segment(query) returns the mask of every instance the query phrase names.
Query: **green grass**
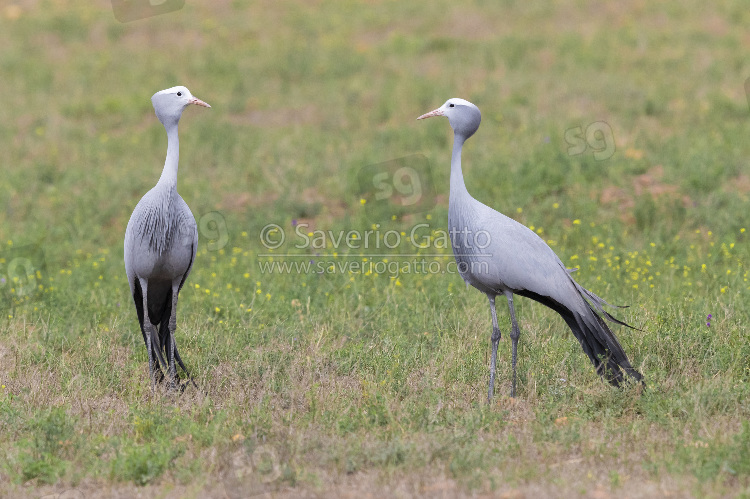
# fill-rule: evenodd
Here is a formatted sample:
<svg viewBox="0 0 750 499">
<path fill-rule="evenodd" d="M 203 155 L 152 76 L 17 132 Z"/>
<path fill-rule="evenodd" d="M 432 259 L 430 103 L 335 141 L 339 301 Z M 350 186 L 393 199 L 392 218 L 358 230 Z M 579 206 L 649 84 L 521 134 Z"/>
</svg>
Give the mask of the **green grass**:
<svg viewBox="0 0 750 499">
<path fill-rule="evenodd" d="M 271 492 L 286 496 L 368 494 L 551 496 L 750 496 L 750 387 L 748 203 L 750 199 L 746 42 L 750 14 L 744 2 L 617 2 L 430 2 L 253 2 L 237 0 L 209 7 L 190 2 L 177 12 L 121 25 L 106 1 L 87 7 L 54 1 L 0 8 L 0 64 L 3 104 L 0 108 L 0 245 L 2 312 L 0 342 L 0 495 L 37 497 L 75 490 L 86 496 L 222 497 Z M 584 286 L 614 303 L 631 304 L 617 315 L 642 330 L 615 329 L 627 353 L 648 382 L 648 390 L 611 388 L 600 380 L 560 317 L 527 299 L 515 300 L 521 328 L 518 398 L 510 399 L 509 317 L 500 305 L 501 340 L 496 399 L 486 405 L 491 324 L 485 297 L 451 273 L 261 273 L 261 264 L 299 262 L 436 262 L 442 271 L 452 259 L 450 248 L 416 250 L 405 237 L 420 222 L 437 238 L 446 227 L 451 135 L 446 120 L 414 121 L 451 97 L 465 97 L 483 110 L 482 127 L 463 149 L 466 183 L 473 196 L 540 232 Z M 146 356 L 122 264 L 122 238 L 134 204 L 159 179 L 167 138 L 148 101 L 155 91 L 182 83 L 213 108 L 186 110 L 181 123 L 180 191 L 202 227 L 198 259 L 179 300 L 177 342 L 204 395 L 189 387 L 182 396 L 150 391 Z M 374 207 L 373 192 L 361 184 L 362 168 L 415 154 L 426 156 L 436 195 L 422 212 Z M 293 220 L 313 231 L 404 231 L 401 245 L 374 258 L 357 248 L 298 249 Z M 617 149 L 609 159 L 597 161 L 592 147 L 571 157 L 565 131 L 600 121 L 608 123 Z M 258 237 L 268 222 L 284 228 L 288 241 L 271 256 Z M 14 283 L 8 265 L 26 257 L 41 274 Z"/>
</svg>

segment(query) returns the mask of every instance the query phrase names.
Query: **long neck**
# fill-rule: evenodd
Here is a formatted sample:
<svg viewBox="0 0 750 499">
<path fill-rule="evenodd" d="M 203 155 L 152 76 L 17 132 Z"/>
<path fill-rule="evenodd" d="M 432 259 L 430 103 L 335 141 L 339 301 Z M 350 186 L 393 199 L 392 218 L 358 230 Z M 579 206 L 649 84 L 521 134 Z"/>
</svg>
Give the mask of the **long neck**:
<svg viewBox="0 0 750 499">
<path fill-rule="evenodd" d="M 466 139 L 463 135 L 455 134 L 452 154 L 451 165 L 450 188 L 450 196 L 453 197 L 463 192 L 467 192 L 463 176 L 461 162 L 461 157 L 462 147 Z"/>
<path fill-rule="evenodd" d="M 176 122 L 173 124 L 165 125 L 166 130 L 167 130 L 168 142 L 167 154 L 165 164 L 161 176 L 159 180 L 159 184 L 166 184 L 171 187 L 176 187 L 178 167 L 179 157 L 179 147 L 178 126 Z"/>
</svg>

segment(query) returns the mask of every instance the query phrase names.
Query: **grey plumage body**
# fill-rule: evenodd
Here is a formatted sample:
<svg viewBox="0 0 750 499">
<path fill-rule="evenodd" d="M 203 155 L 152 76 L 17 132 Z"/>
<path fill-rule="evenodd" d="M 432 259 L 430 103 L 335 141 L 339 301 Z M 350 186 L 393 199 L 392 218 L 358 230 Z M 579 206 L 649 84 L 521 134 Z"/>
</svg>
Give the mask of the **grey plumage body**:
<svg viewBox="0 0 750 499">
<path fill-rule="evenodd" d="M 149 370 L 152 382 L 164 379 L 159 364 L 167 368 L 172 386 L 177 380 L 175 360 L 192 380 L 179 354 L 174 337 L 176 326 L 176 310 L 179 293 L 191 270 L 197 252 L 198 240 L 197 225 L 191 211 L 176 189 L 179 155 L 178 123 L 183 110 L 189 103 L 209 107 L 206 103 L 193 97 L 185 87 L 174 87 L 157 93 L 152 98 L 155 112 L 167 131 L 168 141 L 167 158 L 159 181 L 138 203 L 131 216 L 126 231 L 124 245 L 124 257 L 127 277 L 149 359 Z"/>
<path fill-rule="evenodd" d="M 465 282 L 488 295 L 493 323 L 492 350 L 488 399 L 493 396 L 498 342 L 501 336 L 497 321 L 495 303 L 496 296 L 503 295 L 507 298 L 511 320 L 512 357 L 513 371 L 511 396 L 515 396 L 516 382 L 517 343 L 520 335 L 513 303 L 513 294 L 531 298 L 551 308 L 560 314 L 571 329 L 598 372 L 616 387 L 624 380 L 623 372 L 638 381 L 642 380 L 642 375 L 632 367 L 618 340 L 594 309 L 591 304 L 608 319 L 626 326 L 601 308 L 609 304 L 577 283 L 551 248 L 535 233 L 523 225 L 476 200 L 467 192 L 462 171 L 461 154 L 463 144 L 479 127 L 481 116 L 478 107 L 462 99 L 449 99 L 442 107 L 419 117 L 447 116 L 454 131 L 454 142 L 451 166 L 449 206 L 449 233 L 459 272 Z"/>
</svg>

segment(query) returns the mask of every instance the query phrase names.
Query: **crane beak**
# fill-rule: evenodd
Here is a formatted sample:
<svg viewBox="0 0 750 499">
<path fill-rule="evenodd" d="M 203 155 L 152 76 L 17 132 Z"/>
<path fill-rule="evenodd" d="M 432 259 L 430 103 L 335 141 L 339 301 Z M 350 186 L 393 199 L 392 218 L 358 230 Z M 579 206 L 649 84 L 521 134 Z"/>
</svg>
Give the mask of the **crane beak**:
<svg viewBox="0 0 750 499">
<path fill-rule="evenodd" d="M 437 116 L 444 116 L 443 110 L 439 108 L 432 111 L 422 115 L 416 119 L 419 120 Z"/>
<path fill-rule="evenodd" d="M 211 108 L 211 106 L 207 103 L 201 100 L 194 97 L 188 101 L 188 104 L 193 104 L 198 105 L 204 107 Z"/>
</svg>

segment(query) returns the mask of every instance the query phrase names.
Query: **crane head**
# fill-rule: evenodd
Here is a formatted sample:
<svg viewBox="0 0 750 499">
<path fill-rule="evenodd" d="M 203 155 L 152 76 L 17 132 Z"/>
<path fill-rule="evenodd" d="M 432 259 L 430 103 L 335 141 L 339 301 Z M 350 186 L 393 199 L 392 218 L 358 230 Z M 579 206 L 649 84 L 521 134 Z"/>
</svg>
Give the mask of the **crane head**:
<svg viewBox="0 0 750 499">
<path fill-rule="evenodd" d="M 156 114 L 159 120 L 166 126 L 169 124 L 176 124 L 179 120 L 184 109 L 189 105 L 193 104 L 210 108 L 211 106 L 205 102 L 193 96 L 187 88 L 183 86 L 176 86 L 171 88 L 159 91 L 152 96 L 152 103 Z"/>
<path fill-rule="evenodd" d="M 419 120 L 437 116 L 444 116 L 448 118 L 451 126 L 456 134 L 461 134 L 465 140 L 476 132 L 481 122 L 481 113 L 477 106 L 466 100 L 459 98 L 451 98 L 444 103 L 441 107 L 436 109 L 417 118 Z"/>
</svg>

